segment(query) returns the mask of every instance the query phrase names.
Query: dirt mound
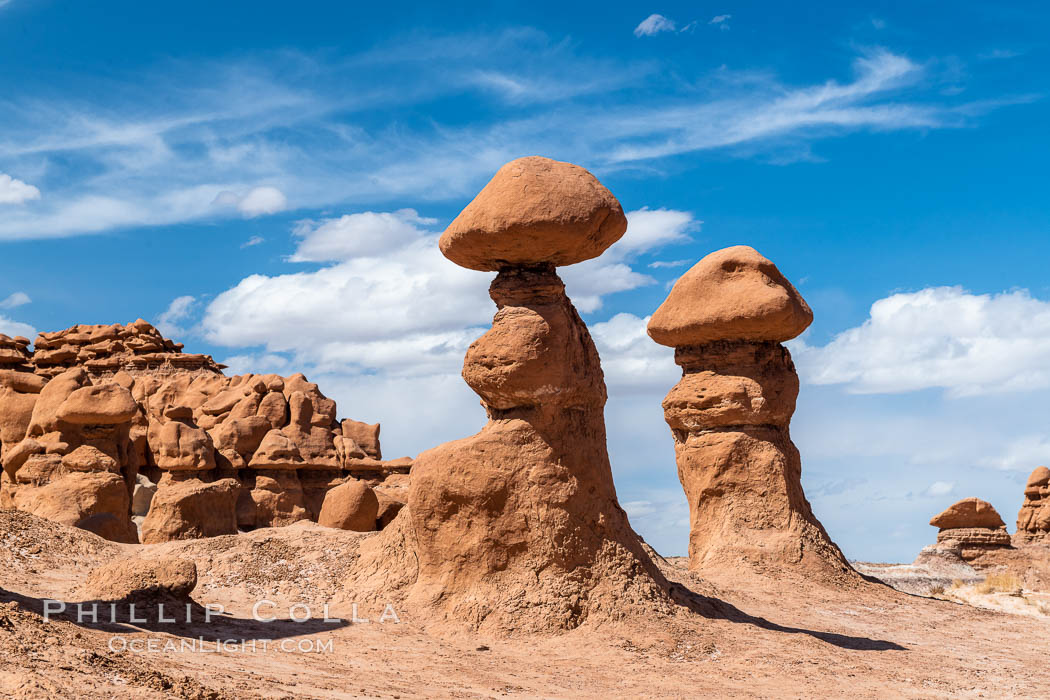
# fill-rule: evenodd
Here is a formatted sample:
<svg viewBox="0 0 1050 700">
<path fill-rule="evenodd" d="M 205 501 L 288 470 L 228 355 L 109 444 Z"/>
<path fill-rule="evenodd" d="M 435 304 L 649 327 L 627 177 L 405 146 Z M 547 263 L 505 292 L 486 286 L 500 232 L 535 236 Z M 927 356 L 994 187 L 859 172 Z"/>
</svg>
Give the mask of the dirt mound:
<svg viewBox="0 0 1050 700">
<path fill-rule="evenodd" d="M 23 609 L 17 601 L 0 603 L 0 694 L 7 698 L 51 698 L 62 697 L 93 698 L 132 697 L 183 698 L 187 700 L 222 700 L 239 697 L 224 690 L 209 688 L 188 675 L 167 672 L 158 668 L 154 661 L 111 650 L 103 637 L 87 633 L 73 623 L 60 619 L 44 620 L 38 613 Z"/>
<path fill-rule="evenodd" d="M 84 530 L 70 527 L 20 511 L 0 509 L 0 569 L 7 572 L 18 571 L 36 572 L 67 566 L 71 561 L 88 567 L 104 558 L 113 556 L 121 551 L 121 547 Z"/>
</svg>

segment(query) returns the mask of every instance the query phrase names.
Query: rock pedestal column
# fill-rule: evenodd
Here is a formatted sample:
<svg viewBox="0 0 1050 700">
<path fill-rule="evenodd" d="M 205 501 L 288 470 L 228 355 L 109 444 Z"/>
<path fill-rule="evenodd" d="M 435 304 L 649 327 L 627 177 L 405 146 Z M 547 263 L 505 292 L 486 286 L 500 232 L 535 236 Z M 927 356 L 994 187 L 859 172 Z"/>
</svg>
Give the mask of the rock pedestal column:
<svg viewBox="0 0 1050 700">
<path fill-rule="evenodd" d="M 418 555 L 418 578 L 411 596 L 423 606 L 442 610 L 450 620 L 470 626 L 504 630 L 568 629 L 600 611 L 615 615 L 639 600 L 667 599 L 656 580 L 662 580 L 618 505 L 607 452 L 603 411 L 606 393 L 599 357 L 586 327 L 569 300 L 554 267 L 597 256 L 624 233 L 626 222 L 617 200 L 583 168 L 540 158 L 526 158 L 506 165 L 441 237 L 442 252 L 459 265 L 498 272 L 489 291 L 498 308 L 491 329 L 469 347 L 462 377 L 481 398 L 489 420 L 479 434 L 425 451 L 415 462 L 408 507 Z"/>
<path fill-rule="evenodd" d="M 810 323 L 813 315 L 803 299 L 771 262 L 747 246 L 737 246 L 705 256 L 676 283 L 666 301 L 650 318 L 649 333 L 656 342 L 675 348 L 675 360 L 683 369 L 683 378 L 663 400 L 664 415 L 673 433 L 679 477 L 689 502 L 691 524 L 689 546 L 690 566 L 695 569 L 747 562 L 760 570 L 774 571 L 789 566 L 844 574 L 852 571 L 813 513 L 801 487 L 801 459 L 788 431 L 800 385 L 790 354 L 781 342 L 799 335 Z"/>
</svg>

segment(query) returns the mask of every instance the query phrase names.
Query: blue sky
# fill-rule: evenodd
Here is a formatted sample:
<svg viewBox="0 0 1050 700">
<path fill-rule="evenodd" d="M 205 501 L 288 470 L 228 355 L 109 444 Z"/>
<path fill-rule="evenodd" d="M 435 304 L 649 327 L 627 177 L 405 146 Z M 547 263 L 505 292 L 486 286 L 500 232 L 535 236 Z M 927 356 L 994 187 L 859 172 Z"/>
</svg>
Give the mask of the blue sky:
<svg viewBox="0 0 1050 700">
<path fill-rule="evenodd" d="M 474 432 L 485 418 L 458 375 L 464 349 L 492 318 L 485 274 L 458 269 L 435 253 L 434 238 L 503 162 L 530 153 L 576 162 L 594 171 L 630 211 L 629 234 L 600 259 L 562 272 L 598 343 L 611 390 L 607 416 L 617 489 L 638 530 L 663 553 L 683 553 L 687 536 L 686 510 L 659 401 L 678 376 L 669 352 L 644 337 L 644 322 L 683 269 L 713 250 L 744 242 L 774 260 L 815 308 L 814 326 L 791 346 L 804 383 L 792 431 L 803 455 L 806 492 L 829 531 L 853 559 L 907 560 L 935 537 L 927 519 L 958 498 L 974 495 L 989 499 L 1012 527 L 1027 472 L 1050 458 L 1045 392 L 1050 388 L 1050 318 L 1047 102 L 1047 11 L 1037 3 L 866 3 L 500 4 L 499 9 L 387 3 L 365 7 L 349 3 L 87 3 L 11 0 L 0 3 L 0 327 L 10 334 L 146 317 L 196 351 L 209 352 L 241 371 L 304 371 L 339 401 L 341 415 L 383 423 L 384 450 L 393 457 Z"/>
</svg>

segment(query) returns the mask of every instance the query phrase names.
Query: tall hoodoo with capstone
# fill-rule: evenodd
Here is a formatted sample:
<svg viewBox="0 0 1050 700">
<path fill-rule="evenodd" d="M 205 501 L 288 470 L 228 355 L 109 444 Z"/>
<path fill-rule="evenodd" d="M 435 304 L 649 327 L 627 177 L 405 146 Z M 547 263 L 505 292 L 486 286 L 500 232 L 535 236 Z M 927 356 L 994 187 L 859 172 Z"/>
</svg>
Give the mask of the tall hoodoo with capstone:
<svg viewBox="0 0 1050 700">
<path fill-rule="evenodd" d="M 443 610 L 448 619 L 491 630 L 564 629 L 575 627 L 597 612 L 622 613 L 634 602 L 668 601 L 663 581 L 617 502 L 607 451 L 603 409 L 607 397 L 599 357 L 586 327 L 567 296 L 555 268 L 596 257 L 625 233 L 626 219 L 615 197 L 582 167 L 531 156 L 506 164 L 442 235 L 439 246 L 447 258 L 466 268 L 498 272 L 489 292 L 498 309 L 491 329 L 469 347 L 463 367 L 463 379 L 481 398 L 489 420 L 479 434 L 425 451 L 415 462 L 408 507 L 418 555 L 418 576 L 410 596 L 424 607 Z"/>
<path fill-rule="evenodd" d="M 850 574 L 851 568 L 814 515 L 801 487 L 801 456 L 790 438 L 789 427 L 800 385 L 790 354 L 781 343 L 801 334 L 812 322 L 812 312 L 799 293 L 770 261 L 748 246 L 735 246 L 708 255 L 682 276 L 649 321 L 648 333 L 656 342 L 675 348 L 675 360 L 683 369 L 683 377 L 663 401 L 664 414 L 674 438 L 679 477 L 689 501 L 691 527 L 689 545 L 690 564 L 693 569 L 748 562 L 761 572 L 797 566 L 833 574 Z"/>
</svg>

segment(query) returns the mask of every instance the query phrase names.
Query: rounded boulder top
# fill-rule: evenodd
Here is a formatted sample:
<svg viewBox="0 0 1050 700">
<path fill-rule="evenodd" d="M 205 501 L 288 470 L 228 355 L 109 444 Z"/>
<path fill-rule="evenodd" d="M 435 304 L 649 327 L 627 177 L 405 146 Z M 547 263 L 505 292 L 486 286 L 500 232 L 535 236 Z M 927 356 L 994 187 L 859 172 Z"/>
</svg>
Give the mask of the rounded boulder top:
<svg viewBox="0 0 1050 700">
<path fill-rule="evenodd" d="M 972 497 L 959 501 L 934 517 L 930 521 L 930 525 L 940 529 L 969 528 L 983 528 L 996 529 L 1006 525 L 991 503 Z"/>
<path fill-rule="evenodd" d="M 598 256 L 625 234 L 627 221 L 619 201 L 589 171 L 576 165 L 531 155 L 504 164 L 474 199 L 451 223 L 440 238 L 439 247 L 445 256 L 460 266 L 481 271 L 498 271 L 508 267 L 550 264 L 557 266 L 572 265 Z"/>
<path fill-rule="evenodd" d="M 1050 484 L 1050 469 L 1044 466 L 1039 466 L 1031 473 L 1026 483 L 1026 487 L 1041 486 L 1045 486 Z"/>
<path fill-rule="evenodd" d="M 772 262 L 750 247 L 741 245 L 719 250 L 703 258 L 676 282 L 667 298 L 652 316 L 648 325 L 648 333 L 657 343 L 674 347 L 703 344 L 720 340 L 765 341 L 783 342 L 799 335 L 809 326 L 813 318 L 812 311 L 803 298 Z"/>
</svg>

